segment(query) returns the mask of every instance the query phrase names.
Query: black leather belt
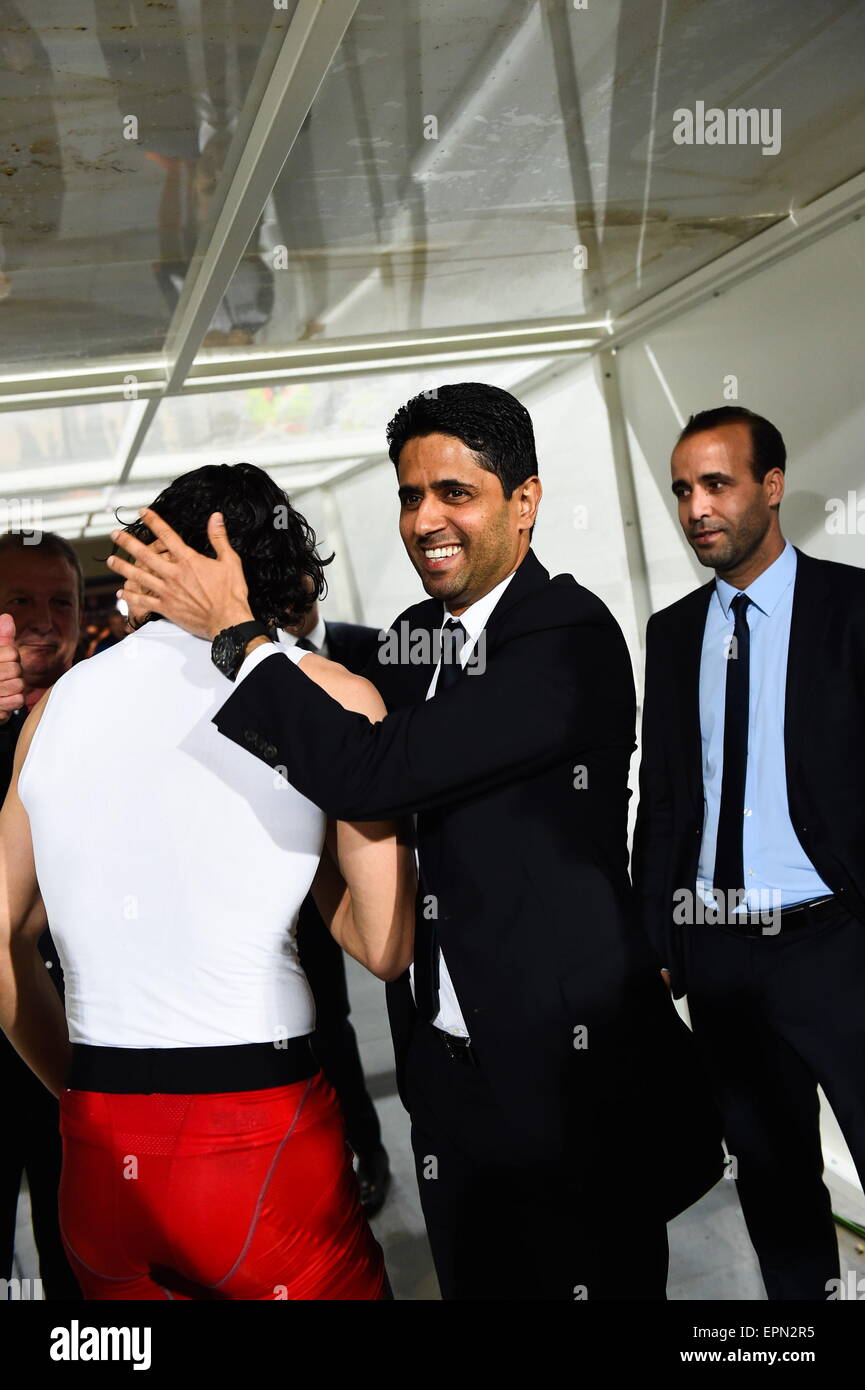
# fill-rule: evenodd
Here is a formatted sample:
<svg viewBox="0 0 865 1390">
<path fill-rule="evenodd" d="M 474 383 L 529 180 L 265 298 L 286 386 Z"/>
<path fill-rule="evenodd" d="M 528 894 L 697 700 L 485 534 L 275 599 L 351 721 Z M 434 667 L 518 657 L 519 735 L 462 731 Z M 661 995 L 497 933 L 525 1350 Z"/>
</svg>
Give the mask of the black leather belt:
<svg viewBox="0 0 865 1390">
<path fill-rule="evenodd" d="M 810 900 L 781 909 L 767 908 L 762 914 L 748 914 L 731 915 L 724 925 L 728 930 L 747 936 L 775 935 L 801 927 L 816 927 L 822 925 L 836 915 L 840 907 L 837 897 L 833 896 Z"/>
<path fill-rule="evenodd" d="M 255 1090 L 288 1085 L 314 1076 L 319 1068 L 311 1050 L 310 1037 L 306 1035 L 273 1043 L 177 1048 L 126 1048 L 73 1044 L 70 1072 L 66 1083 L 67 1089 L 122 1094 L 203 1094 Z"/>
<path fill-rule="evenodd" d="M 479 1062 L 468 1038 L 464 1038 L 453 1035 L 432 1025 L 432 1030 L 439 1039 L 446 1054 L 451 1061 L 463 1065 L 478 1067 Z"/>
</svg>

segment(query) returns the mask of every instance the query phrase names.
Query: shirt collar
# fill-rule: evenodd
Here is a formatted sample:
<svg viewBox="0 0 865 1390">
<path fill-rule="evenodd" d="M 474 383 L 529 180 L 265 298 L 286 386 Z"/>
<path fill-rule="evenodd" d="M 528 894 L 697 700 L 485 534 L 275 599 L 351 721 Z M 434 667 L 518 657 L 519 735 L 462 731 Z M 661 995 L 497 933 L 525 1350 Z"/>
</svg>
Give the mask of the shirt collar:
<svg viewBox="0 0 865 1390">
<path fill-rule="evenodd" d="M 475 640 L 486 625 L 496 605 L 516 573 L 516 568 L 512 573 L 458 616 L 458 621 L 462 623 L 469 641 Z M 451 616 L 445 607 L 442 623 L 442 628 Z"/>
<path fill-rule="evenodd" d="M 320 616 L 316 626 L 306 635 L 307 639 L 320 651 L 325 647 L 327 638 L 325 620 Z"/>
<path fill-rule="evenodd" d="M 717 575 L 715 581 L 716 592 L 725 617 L 729 618 L 732 601 L 740 591 L 746 593 L 753 604 L 765 614 L 770 615 L 794 580 L 796 575 L 797 561 L 795 549 L 788 539 L 779 557 L 744 590 L 739 590 Z"/>
<path fill-rule="evenodd" d="M 317 624 L 309 633 L 305 634 L 305 639 L 315 646 L 319 653 L 325 646 L 327 637 L 325 620 L 320 616 Z M 296 645 L 299 639 L 297 635 L 281 630 L 279 635 L 281 640 L 285 638 L 290 646 Z"/>
</svg>

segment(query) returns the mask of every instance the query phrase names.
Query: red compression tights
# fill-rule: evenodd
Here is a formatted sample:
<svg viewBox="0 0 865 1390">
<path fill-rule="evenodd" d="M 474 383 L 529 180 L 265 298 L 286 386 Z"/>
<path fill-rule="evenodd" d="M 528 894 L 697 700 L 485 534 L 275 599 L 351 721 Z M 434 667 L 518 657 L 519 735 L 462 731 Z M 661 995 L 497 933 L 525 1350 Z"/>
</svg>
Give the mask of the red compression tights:
<svg viewBox="0 0 865 1390">
<path fill-rule="evenodd" d="M 320 1073 L 310 1080 L 263 1090 L 205 1095 L 128 1095 L 65 1090 L 60 1098 L 64 1156 L 60 1196 L 61 1225 L 67 1253 L 86 1298 L 103 1300 L 208 1299 L 257 1300 L 369 1300 L 387 1297 L 383 1255 L 363 1216 L 336 1096 Z"/>
</svg>

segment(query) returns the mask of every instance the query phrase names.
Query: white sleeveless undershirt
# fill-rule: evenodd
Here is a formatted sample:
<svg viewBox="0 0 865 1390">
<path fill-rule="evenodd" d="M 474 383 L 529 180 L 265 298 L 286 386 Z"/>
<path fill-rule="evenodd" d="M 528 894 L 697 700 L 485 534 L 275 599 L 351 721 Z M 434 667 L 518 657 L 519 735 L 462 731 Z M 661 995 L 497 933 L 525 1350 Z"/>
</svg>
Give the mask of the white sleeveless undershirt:
<svg viewBox="0 0 865 1390">
<path fill-rule="evenodd" d="M 18 789 L 30 819 L 38 880 L 64 972 L 69 1033 L 73 1043 L 133 1047 L 205 1046 L 268 1042 L 309 1033 L 314 1025 L 314 1002 L 295 950 L 295 919 L 317 869 L 324 839 L 325 815 L 264 762 L 219 733 L 210 720 L 234 688 L 211 662 L 210 643 L 158 619 L 66 673 L 53 687 L 21 772 Z M 297 662 L 303 656 L 286 637 L 280 646 Z"/>
</svg>

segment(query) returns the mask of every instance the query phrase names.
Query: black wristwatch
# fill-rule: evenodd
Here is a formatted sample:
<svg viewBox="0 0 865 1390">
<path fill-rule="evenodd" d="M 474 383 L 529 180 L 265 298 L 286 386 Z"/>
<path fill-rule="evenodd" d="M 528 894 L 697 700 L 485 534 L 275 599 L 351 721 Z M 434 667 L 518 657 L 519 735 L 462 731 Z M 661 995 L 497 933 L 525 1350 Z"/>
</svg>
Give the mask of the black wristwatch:
<svg viewBox="0 0 865 1390">
<path fill-rule="evenodd" d="M 212 660 L 221 673 L 233 682 L 243 662 L 246 645 L 257 636 L 272 637 L 266 626 L 255 619 L 221 630 L 213 640 L 211 651 Z"/>
</svg>

